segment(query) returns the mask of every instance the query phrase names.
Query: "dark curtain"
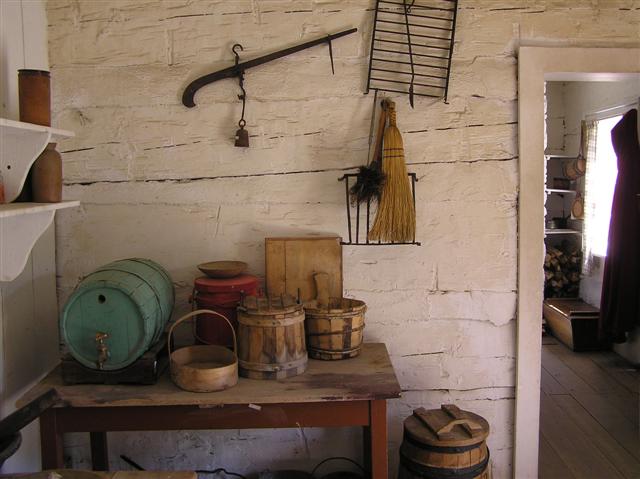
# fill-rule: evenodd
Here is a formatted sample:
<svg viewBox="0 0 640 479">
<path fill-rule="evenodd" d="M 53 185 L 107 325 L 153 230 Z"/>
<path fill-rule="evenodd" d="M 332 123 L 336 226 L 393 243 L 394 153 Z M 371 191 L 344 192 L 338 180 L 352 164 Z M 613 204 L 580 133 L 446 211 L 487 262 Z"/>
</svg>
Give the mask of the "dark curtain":
<svg viewBox="0 0 640 479">
<path fill-rule="evenodd" d="M 613 199 L 608 239 L 607 255 L 605 260 L 601 306 L 600 331 L 601 339 L 618 343 L 626 341 L 626 334 L 640 324 L 640 195 L 640 146 L 638 142 L 638 110 L 632 109 L 624 115 L 611 132 L 613 147 L 617 156 L 618 174 Z"/>
</svg>

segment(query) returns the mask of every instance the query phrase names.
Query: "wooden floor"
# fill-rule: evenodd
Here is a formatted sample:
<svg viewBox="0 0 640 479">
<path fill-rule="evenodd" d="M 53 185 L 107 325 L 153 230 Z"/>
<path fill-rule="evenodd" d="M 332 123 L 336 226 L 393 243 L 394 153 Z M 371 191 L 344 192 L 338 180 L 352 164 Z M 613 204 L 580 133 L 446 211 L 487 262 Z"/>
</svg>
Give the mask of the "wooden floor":
<svg viewBox="0 0 640 479">
<path fill-rule="evenodd" d="M 551 337 L 543 337 L 542 357 L 539 477 L 543 479 L 585 478 L 604 479 L 627 478 L 640 478 L 640 448 L 639 403 L 640 372 L 634 369 L 619 356 L 612 352 L 575 353 Z"/>
</svg>

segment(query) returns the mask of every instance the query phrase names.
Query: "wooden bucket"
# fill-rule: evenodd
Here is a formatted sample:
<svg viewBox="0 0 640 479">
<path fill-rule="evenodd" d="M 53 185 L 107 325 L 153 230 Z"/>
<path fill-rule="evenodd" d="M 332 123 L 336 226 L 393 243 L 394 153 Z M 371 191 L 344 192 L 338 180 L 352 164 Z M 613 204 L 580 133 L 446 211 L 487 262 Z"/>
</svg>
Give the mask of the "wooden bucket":
<svg viewBox="0 0 640 479">
<path fill-rule="evenodd" d="M 580 177 L 585 175 L 586 171 L 586 160 L 581 157 L 576 158 L 563 164 L 563 173 L 567 178 L 571 180 L 575 180 Z"/>
<path fill-rule="evenodd" d="M 170 371 L 173 382 L 182 389 L 193 392 L 212 392 L 227 389 L 237 384 L 238 378 L 238 372 L 237 343 L 235 333 L 231 324 L 224 316 L 214 311 L 202 309 L 194 311 L 182 317 L 172 324 L 169 330 L 167 347 L 170 359 Z M 225 320 L 233 332 L 233 338 L 234 352 L 220 345 L 197 345 L 184 347 L 172 352 L 171 341 L 173 330 L 177 325 L 190 318 L 204 313 L 219 316 Z"/>
<path fill-rule="evenodd" d="M 330 298 L 325 309 L 319 305 L 315 305 L 305 308 L 305 318 L 308 352 L 311 358 L 323 360 L 340 360 L 355 357 L 360 353 L 364 333 L 366 304 L 360 300 L 345 298 Z"/>
<path fill-rule="evenodd" d="M 414 414 L 404 421 L 404 436 L 400 451 L 399 479 L 416 479 L 420 478 L 437 479 L 454 478 L 465 479 L 490 479 L 489 452 L 486 442 L 489 432 L 489 424 L 480 416 L 470 412 L 461 410 L 453 405 L 442 405 L 440 410 L 426 410 L 422 408 L 414 410 Z"/>
<path fill-rule="evenodd" d="M 249 295 L 238 308 L 239 372 L 241 376 L 256 379 L 280 379 L 301 374 L 305 371 L 308 359 L 305 342 L 304 323 L 305 315 L 302 305 L 297 303 L 289 294 L 276 297 L 257 298 Z"/>
</svg>

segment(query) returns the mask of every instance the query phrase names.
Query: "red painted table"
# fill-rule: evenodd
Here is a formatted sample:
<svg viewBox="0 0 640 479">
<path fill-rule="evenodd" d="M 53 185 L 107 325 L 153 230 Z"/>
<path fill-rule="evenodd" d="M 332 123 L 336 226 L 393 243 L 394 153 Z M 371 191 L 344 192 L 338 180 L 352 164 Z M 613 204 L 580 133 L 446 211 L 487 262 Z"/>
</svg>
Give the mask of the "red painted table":
<svg viewBox="0 0 640 479">
<path fill-rule="evenodd" d="M 42 460 L 43 469 L 63 468 L 63 434 L 70 432 L 90 432 L 93 467 L 96 471 L 108 469 L 107 450 L 107 431 L 199 430 L 258 428 L 337 427 L 359 426 L 363 428 L 365 457 L 369 464 L 373 479 L 388 478 L 386 400 L 399 397 L 401 391 L 384 343 L 366 343 L 359 357 L 341 361 L 325 361 L 309 360 L 308 369 L 303 375 L 276 381 L 263 381 L 240 378 L 238 385 L 225 391 L 213 393 L 192 393 L 181 390 L 172 383 L 166 374 L 153 386 L 63 385 L 58 367 L 19 400 L 18 405 L 23 405 L 51 387 L 55 388 L 64 402 L 63 406 L 50 409 L 40 417 Z"/>
</svg>

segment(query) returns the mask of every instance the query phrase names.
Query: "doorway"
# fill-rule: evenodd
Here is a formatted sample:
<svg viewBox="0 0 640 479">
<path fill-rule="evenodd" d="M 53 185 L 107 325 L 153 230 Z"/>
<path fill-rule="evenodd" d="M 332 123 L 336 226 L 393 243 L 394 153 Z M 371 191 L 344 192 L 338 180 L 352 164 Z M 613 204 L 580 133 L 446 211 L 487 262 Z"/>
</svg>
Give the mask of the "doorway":
<svg viewBox="0 0 640 479">
<path fill-rule="evenodd" d="M 516 396 L 514 456 L 514 476 L 518 478 L 538 478 L 538 441 L 540 402 L 541 332 L 540 309 L 543 299 L 543 275 L 540 266 L 544 259 L 544 162 L 544 103 L 545 81 L 596 81 L 634 79 L 640 75 L 640 48 L 557 48 L 521 47 L 519 51 L 519 127 L 520 181 L 519 185 L 518 300 Z"/>
<path fill-rule="evenodd" d="M 545 157 L 546 169 L 544 290 L 542 348 L 539 473 L 539 479 L 615 478 L 619 479 L 636 478 L 640 469 L 640 439 L 638 435 L 638 389 L 640 385 L 640 373 L 634 365 L 640 362 L 640 341 L 627 350 L 637 352 L 626 359 L 598 340 L 599 311 L 613 195 L 616 183 L 618 160 L 612 144 L 611 131 L 627 111 L 637 107 L 640 94 L 640 78 L 623 81 L 607 82 L 545 82 L 546 114 Z"/>
</svg>

